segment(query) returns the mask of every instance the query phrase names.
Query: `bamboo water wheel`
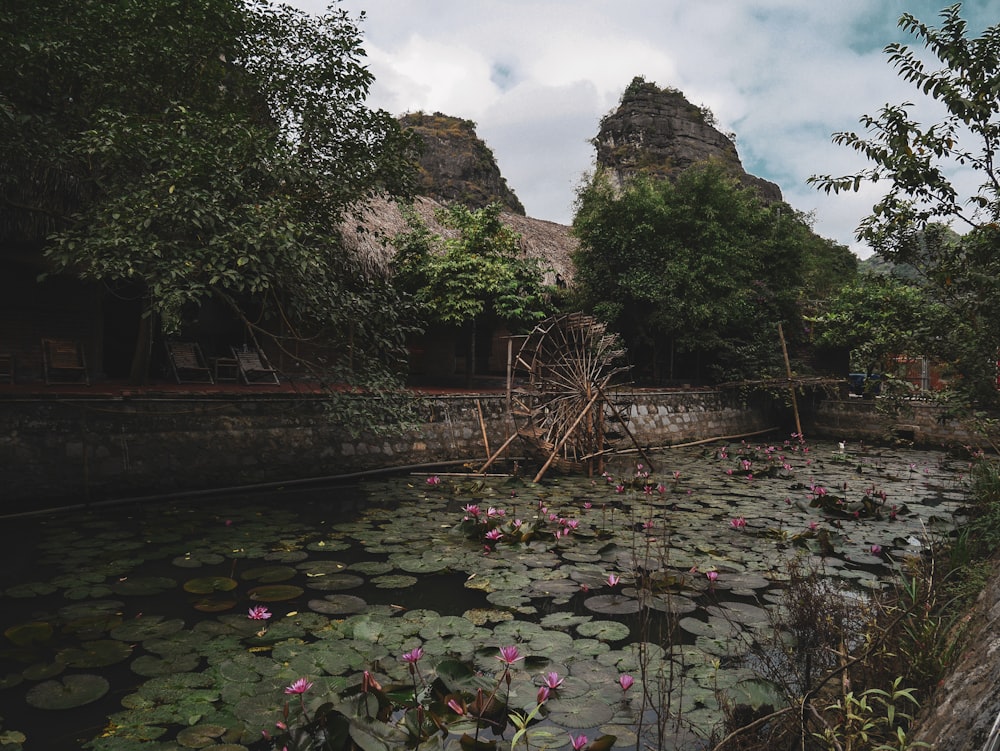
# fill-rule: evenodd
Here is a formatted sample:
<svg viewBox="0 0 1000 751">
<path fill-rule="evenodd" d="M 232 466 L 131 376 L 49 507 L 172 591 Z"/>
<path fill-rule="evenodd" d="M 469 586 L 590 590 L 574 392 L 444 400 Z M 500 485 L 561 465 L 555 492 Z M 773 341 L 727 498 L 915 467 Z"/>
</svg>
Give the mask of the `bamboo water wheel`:
<svg viewBox="0 0 1000 751">
<path fill-rule="evenodd" d="M 518 434 L 527 446 L 529 453 L 545 462 L 535 479 L 539 480 L 550 466 L 565 473 L 585 471 L 589 474 L 602 472 L 606 454 L 625 436 L 633 437 L 627 426 L 631 404 L 629 399 L 613 398 L 622 375 L 628 371 L 624 348 L 616 334 L 607 331 L 605 324 L 583 313 L 569 313 L 546 319 L 527 336 L 512 364 L 514 387 L 511 392 L 511 412 Z"/>
</svg>

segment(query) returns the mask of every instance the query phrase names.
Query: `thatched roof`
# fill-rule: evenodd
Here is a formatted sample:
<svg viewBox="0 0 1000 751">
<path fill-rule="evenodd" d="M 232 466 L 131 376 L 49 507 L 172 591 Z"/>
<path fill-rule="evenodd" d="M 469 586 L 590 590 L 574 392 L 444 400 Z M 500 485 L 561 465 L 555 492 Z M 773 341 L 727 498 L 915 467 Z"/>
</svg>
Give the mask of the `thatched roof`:
<svg viewBox="0 0 1000 751">
<path fill-rule="evenodd" d="M 398 205 L 393 201 L 386 199 L 375 199 L 357 211 L 354 217 L 343 223 L 341 230 L 348 248 L 355 250 L 370 273 L 385 273 L 395 252 L 391 244 L 394 237 L 410 229 Z M 571 236 L 569 227 L 555 223 L 503 211 L 501 220 L 521 236 L 522 249 L 529 257 L 538 258 L 547 272 L 544 281 L 549 284 L 554 283 L 556 273 L 560 274 L 567 282 L 571 282 L 573 275 L 571 256 L 577 247 L 577 241 Z M 417 197 L 412 206 L 432 233 L 447 237 L 455 232 L 440 225 L 435 218 L 435 212 L 444 206 L 431 198 Z"/>
</svg>

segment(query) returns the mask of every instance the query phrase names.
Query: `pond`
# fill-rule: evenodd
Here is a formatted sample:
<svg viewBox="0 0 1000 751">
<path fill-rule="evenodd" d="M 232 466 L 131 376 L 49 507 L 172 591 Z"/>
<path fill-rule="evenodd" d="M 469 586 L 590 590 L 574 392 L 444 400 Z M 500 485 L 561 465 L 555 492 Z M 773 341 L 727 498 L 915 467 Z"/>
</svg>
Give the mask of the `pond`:
<svg viewBox="0 0 1000 751">
<path fill-rule="evenodd" d="M 775 618 L 792 562 L 815 567 L 861 596 L 890 585 L 904 561 L 961 524 L 969 463 L 943 452 L 787 439 L 768 444 L 732 442 L 673 449 L 650 456 L 655 471 L 631 454 L 615 457 L 602 478 L 548 476 L 537 485 L 519 477 L 457 475 L 385 476 L 353 486 L 117 506 L 4 520 L 5 549 L 0 577 L 0 748 L 61 750 L 269 749 L 284 726 L 324 717 L 330 737 L 347 736 L 365 750 L 408 746 L 445 747 L 466 734 L 476 748 L 506 748 L 518 731 L 509 714 L 531 715 L 527 733 L 516 737 L 526 747 L 597 748 L 596 737 L 614 737 L 616 749 L 636 746 L 636 733 L 655 725 L 657 707 L 678 718 L 675 748 L 702 748 L 720 720 L 720 702 L 741 703 L 761 689 L 747 645 L 774 638 Z M 481 709 L 497 724 L 479 729 L 471 717 Z"/>
</svg>

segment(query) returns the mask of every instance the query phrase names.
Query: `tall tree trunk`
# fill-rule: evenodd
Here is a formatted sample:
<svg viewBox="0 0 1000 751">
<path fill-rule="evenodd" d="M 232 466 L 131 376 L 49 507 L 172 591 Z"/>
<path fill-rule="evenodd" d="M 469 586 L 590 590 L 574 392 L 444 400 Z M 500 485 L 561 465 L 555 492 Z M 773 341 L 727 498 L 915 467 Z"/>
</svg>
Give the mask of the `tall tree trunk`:
<svg viewBox="0 0 1000 751">
<path fill-rule="evenodd" d="M 466 355 L 465 384 L 465 388 L 471 388 L 473 376 L 475 371 L 476 343 L 477 328 L 475 318 L 470 323 L 470 331 L 467 343 Z"/>
<path fill-rule="evenodd" d="M 133 385 L 143 385 L 148 382 L 152 350 L 154 313 L 147 306 L 140 319 L 130 371 L 129 382 Z"/>
</svg>

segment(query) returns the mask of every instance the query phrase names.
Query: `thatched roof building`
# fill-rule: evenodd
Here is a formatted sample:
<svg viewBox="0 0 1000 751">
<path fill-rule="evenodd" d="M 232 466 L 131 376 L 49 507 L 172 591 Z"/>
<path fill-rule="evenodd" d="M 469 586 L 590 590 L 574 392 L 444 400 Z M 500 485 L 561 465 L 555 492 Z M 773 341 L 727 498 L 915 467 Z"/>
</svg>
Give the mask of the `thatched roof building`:
<svg viewBox="0 0 1000 751">
<path fill-rule="evenodd" d="M 351 219 L 344 222 L 341 229 L 348 248 L 356 251 L 371 273 L 385 273 L 394 255 L 393 238 L 410 230 L 398 203 L 387 199 L 376 199 L 358 211 Z M 501 220 L 521 236 L 522 249 L 530 257 L 539 259 L 546 270 L 545 283 L 553 284 L 557 273 L 569 283 L 573 276 L 572 254 L 578 247 L 567 226 L 503 211 Z M 444 207 L 441 203 L 426 197 L 417 197 L 413 203 L 413 208 L 432 232 L 445 237 L 454 232 L 442 226 L 435 218 L 435 212 Z"/>
</svg>

